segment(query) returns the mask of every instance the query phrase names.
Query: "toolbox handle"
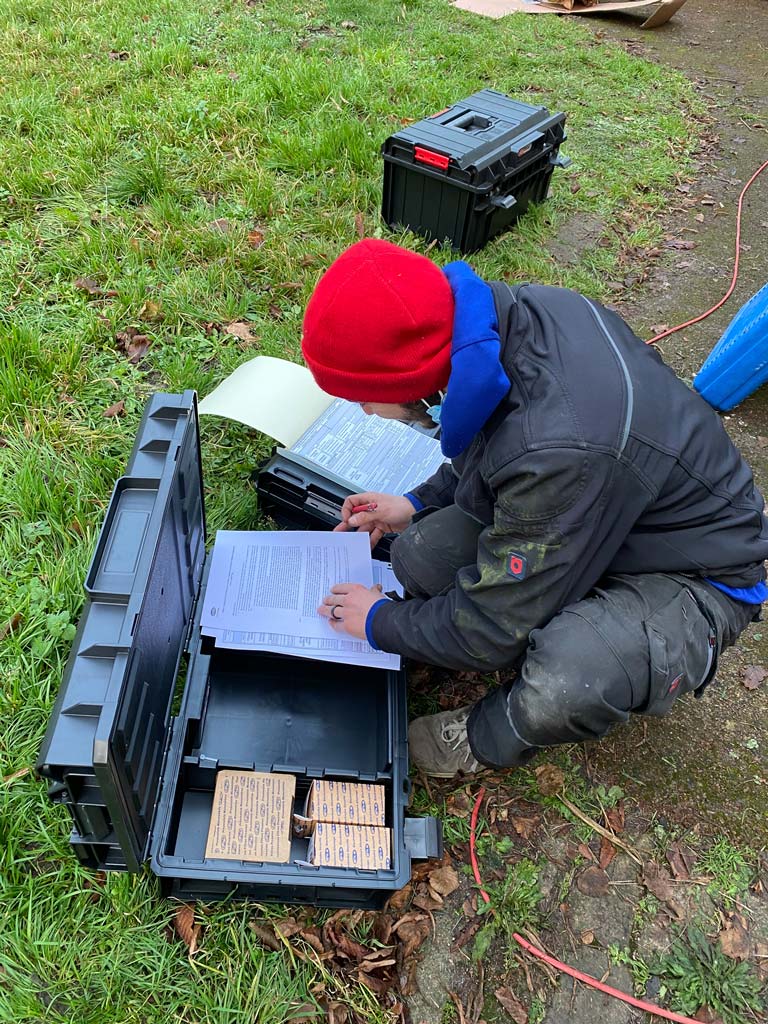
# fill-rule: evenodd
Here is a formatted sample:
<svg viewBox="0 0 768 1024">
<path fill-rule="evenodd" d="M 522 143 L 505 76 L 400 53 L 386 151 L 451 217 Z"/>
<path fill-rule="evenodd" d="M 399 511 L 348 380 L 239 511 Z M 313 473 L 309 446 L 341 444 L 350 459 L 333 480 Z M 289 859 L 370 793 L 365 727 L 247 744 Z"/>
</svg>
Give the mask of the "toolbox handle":
<svg viewBox="0 0 768 1024">
<path fill-rule="evenodd" d="M 473 134 L 477 134 L 487 131 L 496 124 L 496 119 L 487 117 L 471 111 L 457 114 L 443 122 L 444 126 L 461 130 Z"/>
</svg>

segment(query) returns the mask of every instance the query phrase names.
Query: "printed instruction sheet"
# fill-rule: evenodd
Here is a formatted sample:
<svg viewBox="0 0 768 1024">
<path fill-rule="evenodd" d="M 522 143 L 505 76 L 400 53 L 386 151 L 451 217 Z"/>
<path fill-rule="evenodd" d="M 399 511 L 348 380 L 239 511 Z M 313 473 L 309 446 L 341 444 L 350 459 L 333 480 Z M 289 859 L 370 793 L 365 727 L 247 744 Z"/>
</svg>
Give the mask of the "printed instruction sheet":
<svg viewBox="0 0 768 1024">
<path fill-rule="evenodd" d="M 376 651 L 365 641 L 335 631 L 316 610 L 335 583 L 352 582 L 368 587 L 379 581 L 387 592 L 399 587 L 389 566 L 381 567 L 371 559 L 368 534 L 303 531 L 270 532 L 221 531 L 217 532 L 201 618 L 201 633 L 214 638 L 218 647 L 258 651 L 269 651 L 323 660 L 383 668 L 399 668 L 399 656 Z"/>
<path fill-rule="evenodd" d="M 358 491 L 374 490 L 385 493 L 402 494 L 428 479 L 445 460 L 438 441 L 424 433 L 398 421 L 366 415 L 359 406 L 342 400 L 335 400 L 291 447 L 292 452 L 342 478 Z"/>
</svg>

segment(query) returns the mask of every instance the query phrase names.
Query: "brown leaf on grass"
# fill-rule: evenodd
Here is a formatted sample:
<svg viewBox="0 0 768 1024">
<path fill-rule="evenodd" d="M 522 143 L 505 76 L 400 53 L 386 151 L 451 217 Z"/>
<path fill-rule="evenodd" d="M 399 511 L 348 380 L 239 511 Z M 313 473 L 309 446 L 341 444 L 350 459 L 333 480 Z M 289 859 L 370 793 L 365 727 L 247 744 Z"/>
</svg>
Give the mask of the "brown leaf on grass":
<svg viewBox="0 0 768 1024">
<path fill-rule="evenodd" d="M 334 1001 L 329 1001 L 326 1006 L 326 1011 L 328 1024 L 347 1024 L 348 1016 L 348 1008 L 342 1003 Z"/>
<path fill-rule="evenodd" d="M 617 854 L 617 848 L 605 837 L 601 837 L 598 862 L 601 869 L 605 870 L 610 864 Z"/>
<path fill-rule="evenodd" d="M 696 856 L 693 850 L 679 841 L 675 841 L 665 850 L 665 855 L 675 879 L 686 880 L 690 879 L 690 873 L 696 861 Z"/>
<path fill-rule="evenodd" d="M 664 333 L 669 329 L 669 325 L 665 323 L 663 324 L 655 324 L 650 327 L 650 333 L 654 336 Z"/>
<path fill-rule="evenodd" d="M 271 928 L 261 924 L 256 921 L 252 920 L 248 922 L 248 926 L 262 945 L 266 948 L 276 952 L 284 948 L 282 942 L 275 936 L 274 932 Z"/>
<path fill-rule="evenodd" d="M 527 1010 L 514 993 L 507 987 L 501 987 L 495 990 L 495 997 L 503 1008 L 517 1024 L 527 1024 L 529 1015 Z"/>
<path fill-rule="evenodd" d="M 161 304 L 152 300 L 146 300 L 140 309 L 138 315 L 139 319 L 148 322 L 156 322 L 162 318 L 162 313 Z"/>
<path fill-rule="evenodd" d="M 746 919 L 740 914 L 736 912 L 727 912 L 725 924 L 718 937 L 723 954 L 733 960 L 747 960 L 751 953 L 751 942 L 747 927 Z"/>
<path fill-rule="evenodd" d="M 360 240 L 364 239 L 365 235 L 364 219 L 362 213 L 357 212 L 354 219 L 356 232 Z"/>
<path fill-rule="evenodd" d="M 460 883 L 458 875 L 455 869 L 450 866 L 444 866 L 438 868 L 431 873 L 429 877 L 429 886 L 431 890 L 443 897 L 450 895 L 459 888 Z"/>
<path fill-rule="evenodd" d="M 177 908 L 173 920 L 173 925 L 177 935 L 185 942 L 190 958 L 198 951 L 198 940 L 202 925 L 194 923 L 194 906 L 190 904 L 184 904 Z"/>
<path fill-rule="evenodd" d="M 323 945 L 319 929 L 315 927 L 304 928 L 298 933 L 300 937 L 312 947 L 317 953 L 322 954 L 326 951 Z"/>
<path fill-rule="evenodd" d="M 446 812 L 450 815 L 464 819 L 470 817 L 472 810 L 472 801 L 466 790 L 462 789 L 454 793 L 449 794 L 446 800 Z"/>
<path fill-rule="evenodd" d="M 117 418 L 125 415 L 125 404 L 124 400 L 119 400 L 119 401 L 110 406 L 103 411 L 103 416 L 110 418 Z"/>
<path fill-rule="evenodd" d="M 757 665 L 750 665 L 743 670 L 742 677 L 742 684 L 744 688 L 751 691 L 757 689 L 764 681 L 768 675 L 768 671 Z"/>
<path fill-rule="evenodd" d="M 302 925 L 297 922 L 295 918 L 287 918 L 282 920 L 275 922 L 274 926 L 275 932 L 277 932 L 285 938 L 289 938 L 302 931 Z"/>
<path fill-rule="evenodd" d="M 579 891 L 585 895 L 592 897 L 602 897 L 608 894 L 609 890 L 609 880 L 607 875 L 604 870 L 596 866 L 592 866 L 587 868 L 578 875 L 576 879 L 576 885 Z"/>
<path fill-rule="evenodd" d="M 547 763 L 536 768 L 535 771 L 539 792 L 544 796 L 551 796 L 556 794 L 562 787 L 564 783 L 564 773 L 560 768 L 552 764 Z"/>
<path fill-rule="evenodd" d="M 256 336 L 251 332 L 249 323 L 240 321 L 230 323 L 224 327 L 224 333 L 232 335 L 246 342 L 253 342 L 257 340 Z"/>
<path fill-rule="evenodd" d="M 139 363 L 146 354 L 152 343 L 150 338 L 145 334 L 140 333 L 136 328 L 129 327 L 122 331 L 118 331 L 115 335 L 116 348 L 123 353 L 133 365 Z"/>
<path fill-rule="evenodd" d="M 115 290 L 102 288 L 96 280 L 91 278 L 82 277 L 76 279 L 74 283 L 75 288 L 86 293 L 91 297 L 98 298 L 115 298 L 119 293 Z"/>
<path fill-rule="evenodd" d="M 23 621 L 23 614 L 16 612 L 0 628 L 0 642 L 7 636 L 17 630 Z"/>
<path fill-rule="evenodd" d="M 286 1019 L 291 1024 L 309 1024 L 309 1022 L 316 1021 L 322 1013 L 316 1006 L 306 1003 L 294 1003 L 287 1006 L 288 1013 Z"/>
<path fill-rule="evenodd" d="M 670 873 L 664 868 L 649 860 L 644 866 L 641 879 L 642 884 L 658 899 L 663 903 L 677 920 L 684 920 L 685 914 L 675 895 Z"/>
<path fill-rule="evenodd" d="M 697 1010 L 692 1019 L 698 1021 L 702 1022 L 702 1024 L 723 1024 L 722 1019 L 706 1006 L 702 1006 Z"/>
<path fill-rule="evenodd" d="M 248 233 L 247 237 L 249 244 L 252 248 L 257 249 L 263 245 L 265 238 L 264 232 L 261 229 L 255 228 Z"/>
<path fill-rule="evenodd" d="M 526 817 L 516 815 L 511 818 L 512 825 L 516 833 L 524 839 L 529 840 L 538 828 L 541 822 L 540 816 Z"/>
<path fill-rule="evenodd" d="M 228 234 L 231 230 L 232 226 L 230 221 L 225 218 L 218 218 L 208 223 L 208 228 L 215 233 L 222 234 Z"/>
</svg>

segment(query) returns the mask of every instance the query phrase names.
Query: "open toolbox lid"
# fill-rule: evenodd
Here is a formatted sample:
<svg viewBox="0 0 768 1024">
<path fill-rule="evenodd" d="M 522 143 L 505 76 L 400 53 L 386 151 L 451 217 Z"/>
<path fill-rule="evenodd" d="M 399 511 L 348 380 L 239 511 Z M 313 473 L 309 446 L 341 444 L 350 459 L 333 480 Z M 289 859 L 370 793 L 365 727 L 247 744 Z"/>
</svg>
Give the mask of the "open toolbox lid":
<svg viewBox="0 0 768 1024">
<path fill-rule="evenodd" d="M 384 159 L 400 159 L 407 152 L 411 154 L 410 159 L 424 168 L 468 181 L 477 186 L 484 184 L 540 154 L 556 151 L 565 138 L 563 113 L 550 114 L 547 108 L 519 102 L 495 90 L 484 89 L 441 111 L 402 129 L 384 142 Z"/>
<path fill-rule="evenodd" d="M 119 848 L 125 868 L 136 870 L 146 856 L 166 748 L 172 698 L 205 558 L 205 524 L 196 395 L 192 390 L 180 395 L 156 393 L 147 404 L 125 474 L 115 485 L 85 584 L 88 596 L 38 760 L 37 773 L 53 781 L 48 794 L 68 804 L 75 820 L 78 840 Z"/>
</svg>

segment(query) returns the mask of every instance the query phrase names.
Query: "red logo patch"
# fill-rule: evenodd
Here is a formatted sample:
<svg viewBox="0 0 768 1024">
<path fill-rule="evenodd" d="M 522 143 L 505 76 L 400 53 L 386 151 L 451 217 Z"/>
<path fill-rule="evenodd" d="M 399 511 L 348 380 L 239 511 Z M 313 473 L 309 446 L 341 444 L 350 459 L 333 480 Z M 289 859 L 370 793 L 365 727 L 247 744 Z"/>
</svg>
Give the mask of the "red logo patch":
<svg viewBox="0 0 768 1024">
<path fill-rule="evenodd" d="M 668 690 L 668 695 L 675 692 L 679 686 L 684 677 L 684 674 L 679 674 L 672 682 Z"/>
<path fill-rule="evenodd" d="M 513 579 L 520 580 L 524 579 L 527 571 L 527 559 L 519 553 L 512 553 L 508 556 L 507 567 L 507 572 Z"/>
</svg>

